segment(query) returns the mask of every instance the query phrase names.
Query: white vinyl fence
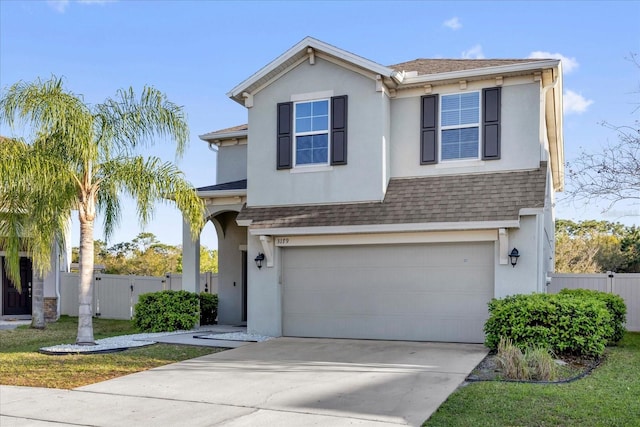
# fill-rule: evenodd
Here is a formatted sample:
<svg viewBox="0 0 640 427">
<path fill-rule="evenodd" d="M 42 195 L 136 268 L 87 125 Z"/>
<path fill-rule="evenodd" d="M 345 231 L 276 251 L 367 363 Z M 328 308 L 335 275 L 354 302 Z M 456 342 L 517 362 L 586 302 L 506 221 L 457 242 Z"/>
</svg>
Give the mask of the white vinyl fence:
<svg viewBox="0 0 640 427">
<path fill-rule="evenodd" d="M 165 290 L 182 290 L 182 278 L 181 274 L 172 273 L 162 277 L 101 274 L 94 274 L 94 292 L 93 307 L 95 316 L 110 319 L 132 319 L 134 307 L 140 294 Z M 61 273 L 61 315 L 78 316 L 78 293 L 79 273 Z M 209 273 L 200 274 L 200 292 L 217 293 L 217 274 Z"/>
<path fill-rule="evenodd" d="M 615 273 L 610 272 L 601 274 L 551 274 L 551 283 L 548 288 L 548 293 L 557 293 L 563 288 L 575 289 L 579 288 L 584 289 L 597 290 L 605 292 L 614 293 L 621 296 L 625 301 L 627 308 L 627 317 L 626 328 L 630 331 L 640 331 L 640 273 Z"/>
</svg>

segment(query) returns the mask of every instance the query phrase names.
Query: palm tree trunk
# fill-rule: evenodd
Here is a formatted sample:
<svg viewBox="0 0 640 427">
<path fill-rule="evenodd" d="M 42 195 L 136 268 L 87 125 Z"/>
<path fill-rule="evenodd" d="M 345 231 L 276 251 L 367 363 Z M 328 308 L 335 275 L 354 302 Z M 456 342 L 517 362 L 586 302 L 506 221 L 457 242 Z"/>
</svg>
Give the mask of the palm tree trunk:
<svg viewBox="0 0 640 427">
<path fill-rule="evenodd" d="M 31 327 L 38 329 L 45 329 L 44 302 L 44 280 L 39 276 L 33 277 L 31 290 L 32 294 L 32 320 Z"/>
<path fill-rule="evenodd" d="M 80 345 L 95 345 L 93 333 L 92 317 L 93 311 L 92 307 L 93 297 L 93 276 L 94 256 L 93 233 L 94 221 L 84 218 L 81 211 L 80 218 L 80 238 L 79 261 L 80 280 L 79 281 L 79 308 L 78 333 L 76 343 Z"/>
</svg>

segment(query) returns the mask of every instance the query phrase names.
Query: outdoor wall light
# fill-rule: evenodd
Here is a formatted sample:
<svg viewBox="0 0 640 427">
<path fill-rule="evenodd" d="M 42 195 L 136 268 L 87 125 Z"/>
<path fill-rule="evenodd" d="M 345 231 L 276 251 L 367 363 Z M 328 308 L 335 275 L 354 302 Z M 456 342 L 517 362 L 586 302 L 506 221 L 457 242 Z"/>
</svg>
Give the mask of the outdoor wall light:
<svg viewBox="0 0 640 427">
<path fill-rule="evenodd" d="M 265 259 L 265 257 L 264 253 L 260 253 L 256 256 L 255 261 L 258 268 L 259 269 L 261 269 L 262 265 L 262 263 Z"/>
<path fill-rule="evenodd" d="M 517 263 L 518 259 L 520 256 L 519 251 L 514 247 L 512 251 L 510 252 L 509 257 L 511 265 L 515 268 L 515 266 Z"/>
</svg>

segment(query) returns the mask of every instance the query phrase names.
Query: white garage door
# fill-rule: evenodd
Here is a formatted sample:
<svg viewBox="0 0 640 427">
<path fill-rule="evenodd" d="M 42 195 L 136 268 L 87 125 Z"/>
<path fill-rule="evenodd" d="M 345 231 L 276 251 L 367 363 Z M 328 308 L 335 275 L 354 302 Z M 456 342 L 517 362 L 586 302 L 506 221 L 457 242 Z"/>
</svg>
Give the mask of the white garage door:
<svg viewBox="0 0 640 427">
<path fill-rule="evenodd" d="M 474 242 L 443 244 L 309 247 L 283 248 L 283 335 L 288 336 L 461 342 L 484 342 L 483 326 L 488 316 L 487 304 L 494 294 L 494 254 L 492 242 Z"/>
</svg>

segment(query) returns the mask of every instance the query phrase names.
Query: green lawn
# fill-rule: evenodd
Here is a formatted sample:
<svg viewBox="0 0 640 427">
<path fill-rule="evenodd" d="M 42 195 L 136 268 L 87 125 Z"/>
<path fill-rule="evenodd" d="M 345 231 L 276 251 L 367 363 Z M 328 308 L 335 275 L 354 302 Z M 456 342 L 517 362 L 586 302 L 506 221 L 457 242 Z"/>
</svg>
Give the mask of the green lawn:
<svg viewBox="0 0 640 427">
<path fill-rule="evenodd" d="M 627 333 L 618 346 L 607 348 L 605 361 L 588 376 L 572 383 L 553 385 L 492 382 L 472 383 L 458 390 L 425 422 L 424 426 L 621 426 L 640 426 L 640 333 Z"/>
<path fill-rule="evenodd" d="M 75 342 L 77 328 L 77 318 L 63 316 L 58 322 L 48 324 L 45 330 L 38 330 L 27 327 L 20 327 L 14 330 L 0 330 L 0 384 L 41 387 L 62 388 L 67 389 L 89 384 L 175 362 L 214 353 L 223 350 L 218 348 L 157 344 L 114 353 L 90 355 L 75 355 L 51 356 L 38 353 L 38 349 L 42 347 Z M 94 319 L 94 335 L 96 339 L 136 333 L 130 321 Z"/>
</svg>

